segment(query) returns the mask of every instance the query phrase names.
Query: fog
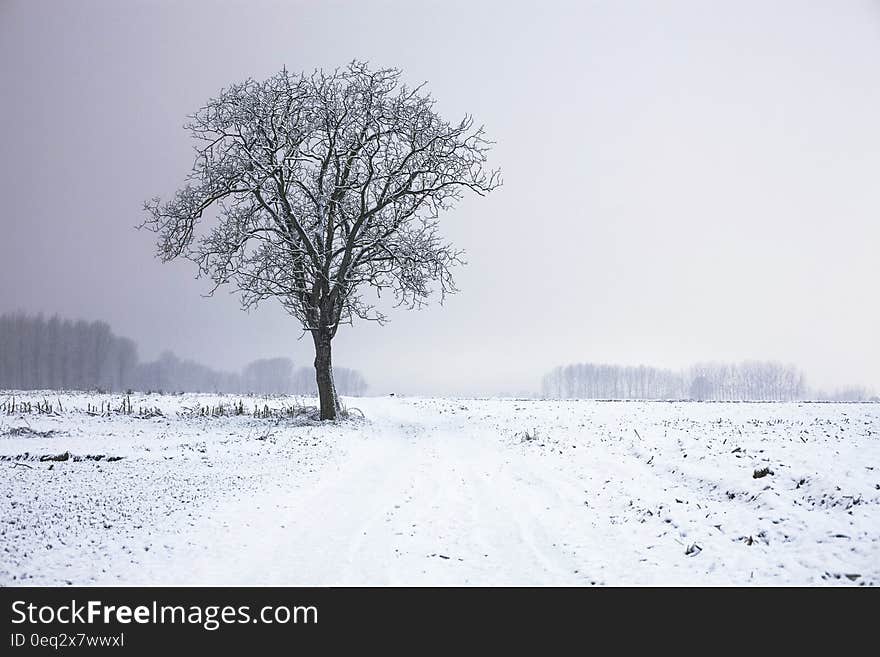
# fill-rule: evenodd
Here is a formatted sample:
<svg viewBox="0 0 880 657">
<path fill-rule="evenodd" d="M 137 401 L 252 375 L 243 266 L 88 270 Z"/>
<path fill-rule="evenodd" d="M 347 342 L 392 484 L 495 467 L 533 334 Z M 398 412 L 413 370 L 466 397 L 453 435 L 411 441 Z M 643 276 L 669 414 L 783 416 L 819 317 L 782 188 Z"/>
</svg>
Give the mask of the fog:
<svg viewBox="0 0 880 657">
<path fill-rule="evenodd" d="M 442 217 L 443 232 L 469 260 L 456 274 L 460 293 L 422 311 L 393 310 L 388 326 L 365 323 L 341 327 L 334 348 L 335 361 L 364 372 L 372 393 L 484 394 L 538 391 L 542 376 L 556 366 L 577 361 L 645 365 L 678 370 L 699 362 L 765 360 L 795 363 L 813 387 L 829 389 L 856 382 L 880 389 L 880 307 L 877 300 L 880 236 L 880 6 L 876 2 L 462 3 L 357 2 L 0 2 L 0 122 L 5 130 L 0 160 L 0 309 L 108 321 L 116 334 L 136 340 L 143 360 L 154 360 L 164 349 L 222 370 L 238 371 L 256 358 L 289 357 L 297 368 L 312 361 L 312 345 L 295 320 L 271 302 L 244 314 L 234 293 L 204 298 L 210 287 L 188 262 L 159 263 L 152 234 L 135 230 L 145 198 L 171 196 L 192 165 L 192 144 L 181 124 L 222 87 L 250 76 L 264 78 L 281 69 L 337 68 L 354 58 L 402 68 L 410 82 L 427 81 L 442 114 L 452 120 L 471 112 L 496 142 L 489 164 L 503 169 L 504 186 L 486 198 L 469 198 Z"/>
</svg>

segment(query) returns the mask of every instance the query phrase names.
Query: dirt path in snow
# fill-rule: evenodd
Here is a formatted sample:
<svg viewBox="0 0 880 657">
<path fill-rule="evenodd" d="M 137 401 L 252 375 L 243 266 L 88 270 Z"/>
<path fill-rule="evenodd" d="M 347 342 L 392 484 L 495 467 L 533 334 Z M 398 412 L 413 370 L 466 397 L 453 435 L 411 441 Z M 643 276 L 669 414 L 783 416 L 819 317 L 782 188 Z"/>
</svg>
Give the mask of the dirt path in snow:
<svg viewBox="0 0 880 657">
<path fill-rule="evenodd" d="M 390 403 L 361 435 L 352 437 L 341 462 L 322 471 L 313 481 L 282 482 L 261 496 L 230 505 L 191 530 L 189 549 L 182 549 L 175 563 L 145 563 L 137 568 L 139 580 L 167 584 L 282 584 L 286 585 L 379 584 L 464 584 L 490 581 L 543 584 L 589 582 L 589 573 L 578 573 L 579 568 L 554 537 L 564 534 L 557 525 L 562 519 L 551 510 L 558 506 L 560 490 L 572 485 L 551 474 L 504 448 L 499 441 L 469 430 L 463 418 L 454 423 L 437 416 L 401 417 L 401 409 Z"/>
</svg>

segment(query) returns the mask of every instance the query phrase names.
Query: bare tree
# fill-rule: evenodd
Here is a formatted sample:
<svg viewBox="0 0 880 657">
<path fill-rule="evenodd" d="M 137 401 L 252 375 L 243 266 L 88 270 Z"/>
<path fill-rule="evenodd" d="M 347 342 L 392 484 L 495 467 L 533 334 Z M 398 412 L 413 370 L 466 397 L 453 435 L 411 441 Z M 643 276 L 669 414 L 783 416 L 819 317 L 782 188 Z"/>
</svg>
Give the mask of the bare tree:
<svg viewBox="0 0 880 657">
<path fill-rule="evenodd" d="M 691 400 L 704 401 L 709 400 L 713 394 L 713 386 L 709 377 L 704 375 L 698 375 L 693 378 L 689 388 Z"/>
<path fill-rule="evenodd" d="M 268 359 L 260 359 L 250 362 L 243 370 L 241 376 L 241 384 L 244 390 L 259 394 L 271 394 L 276 393 L 287 394 L 292 392 L 293 362 L 287 358 L 272 358 Z"/>
<path fill-rule="evenodd" d="M 363 294 L 363 287 L 391 291 L 399 304 L 414 307 L 426 303 L 436 282 L 441 296 L 456 291 L 451 271 L 462 255 L 439 237 L 436 219 L 468 190 L 483 196 L 500 184 L 499 173 L 484 168 L 490 143 L 470 116 L 451 124 L 435 113 L 434 100 L 419 87 L 411 88 L 402 83 L 399 69 L 371 70 L 366 63 L 354 62 L 339 71 L 297 75 L 284 70 L 262 82 L 251 80 L 231 86 L 191 117 L 187 127 L 198 144 L 196 161 L 184 187 L 167 203 L 154 199 L 144 206 L 150 217 L 143 224 L 158 234 L 158 254 L 165 262 L 181 256 L 194 261 L 215 287 L 230 283 L 239 288 L 244 309 L 274 297 L 312 334 L 322 420 L 335 418 L 339 406 L 332 374 L 331 342 L 341 324 L 360 318 L 383 322 L 386 318 Z M 211 207 L 217 216 L 211 227 L 197 236 L 197 227 Z"/>
<path fill-rule="evenodd" d="M 642 366 L 634 367 L 585 363 L 557 367 L 544 376 L 542 383 L 542 393 L 545 397 L 560 398 L 659 399 L 672 399 L 686 397 L 703 401 L 713 400 L 718 401 L 744 400 L 761 401 L 783 401 L 807 398 L 809 394 L 804 375 L 792 365 L 784 365 L 770 361 L 746 361 L 740 364 L 726 363 L 699 363 L 684 371 L 674 371 Z M 867 399 L 868 393 L 863 390 L 849 393 Z"/>
</svg>

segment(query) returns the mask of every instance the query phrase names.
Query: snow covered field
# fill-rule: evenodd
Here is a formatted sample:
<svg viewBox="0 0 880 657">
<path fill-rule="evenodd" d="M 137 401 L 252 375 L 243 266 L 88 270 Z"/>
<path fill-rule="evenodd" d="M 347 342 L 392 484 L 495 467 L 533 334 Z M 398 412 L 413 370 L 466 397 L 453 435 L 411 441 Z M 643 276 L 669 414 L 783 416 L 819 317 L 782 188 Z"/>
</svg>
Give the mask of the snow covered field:
<svg viewBox="0 0 880 657">
<path fill-rule="evenodd" d="M 302 417 L 253 418 L 253 407 L 281 409 L 296 400 L 202 395 L 132 395 L 130 414 L 120 413 L 120 395 L 16 393 L 16 404 L 31 401 L 31 412 L 9 411 L 10 395 L 1 394 L 7 410 L 0 417 L 0 584 L 567 584 L 820 584 L 875 585 L 880 583 L 880 404 L 751 404 L 370 398 L 346 400 L 367 418 L 323 426 Z M 224 413 L 242 399 L 241 415 L 204 418 L 198 408 L 224 406 Z M 35 406 L 45 398 L 55 414 L 38 413 Z"/>
</svg>

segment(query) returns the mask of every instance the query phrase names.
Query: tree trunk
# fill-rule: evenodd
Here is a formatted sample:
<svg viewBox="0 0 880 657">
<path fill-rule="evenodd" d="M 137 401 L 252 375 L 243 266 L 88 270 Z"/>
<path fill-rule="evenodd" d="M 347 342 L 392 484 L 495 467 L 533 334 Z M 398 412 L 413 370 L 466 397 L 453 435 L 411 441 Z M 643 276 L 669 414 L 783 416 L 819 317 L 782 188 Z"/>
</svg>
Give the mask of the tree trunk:
<svg viewBox="0 0 880 657">
<path fill-rule="evenodd" d="M 335 420 L 340 406 L 335 386 L 332 369 L 331 340 L 330 330 L 319 330 L 313 332 L 316 356 L 314 362 L 320 407 L 320 420 Z"/>
</svg>

